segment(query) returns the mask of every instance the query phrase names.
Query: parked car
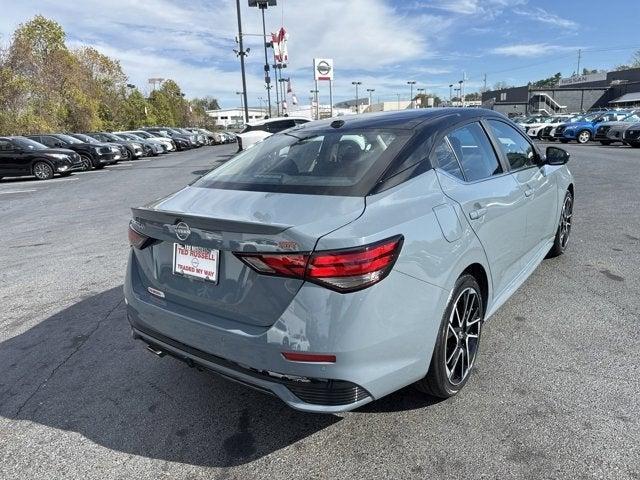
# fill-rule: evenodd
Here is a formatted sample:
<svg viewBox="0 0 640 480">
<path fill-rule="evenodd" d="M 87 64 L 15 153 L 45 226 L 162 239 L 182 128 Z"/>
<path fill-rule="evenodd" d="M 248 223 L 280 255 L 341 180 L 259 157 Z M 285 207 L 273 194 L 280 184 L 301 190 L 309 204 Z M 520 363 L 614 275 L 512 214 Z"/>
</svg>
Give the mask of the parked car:
<svg viewBox="0 0 640 480">
<path fill-rule="evenodd" d="M 248 122 L 240 133 L 236 135 L 238 144 L 238 151 L 244 150 L 256 143 L 274 134 L 295 126 L 309 122 L 309 119 L 300 117 L 277 117 L 253 122 Z"/>
<path fill-rule="evenodd" d="M 566 115 L 560 116 L 553 116 L 547 117 L 535 123 L 530 123 L 525 125 L 524 129 L 529 137 L 534 138 L 541 140 L 542 139 L 545 128 L 552 125 L 557 125 L 564 122 L 568 121 L 570 117 Z"/>
<path fill-rule="evenodd" d="M 134 210 L 128 233 L 131 247 L 124 288 L 132 334 L 160 356 L 166 354 L 273 394 L 295 409 L 314 412 L 348 411 L 415 382 L 419 389 L 435 397 L 447 398 L 462 390 L 473 369 L 484 323 L 512 295 L 546 256 L 561 255 L 567 246 L 572 224 L 574 181 L 566 165 L 569 154 L 551 145 L 544 153 L 505 116 L 486 109 L 442 108 L 368 114 L 323 120 L 295 127 L 265 139 L 176 193 Z"/>
<path fill-rule="evenodd" d="M 85 135 L 92 137 L 98 141 L 119 145 L 123 147 L 124 160 L 134 160 L 142 157 L 146 155 L 145 150 L 141 142 L 125 140 L 111 133 L 103 132 L 92 132 Z"/>
<path fill-rule="evenodd" d="M 183 134 L 167 127 L 149 127 L 143 129 L 143 130 L 155 135 L 159 135 L 164 136 L 173 140 L 176 146 L 176 149 L 180 151 L 190 149 L 195 147 L 195 141 L 192 139 L 193 135 L 189 135 Z"/>
<path fill-rule="evenodd" d="M 537 132 L 542 140 L 556 141 L 555 133 L 556 127 L 557 127 L 563 124 L 570 123 L 574 121 L 578 118 L 582 116 L 578 114 L 568 114 L 564 115 L 559 115 L 550 120 L 550 122 L 546 124 L 542 127 L 541 132 Z"/>
<path fill-rule="evenodd" d="M 623 132 L 632 124 L 640 122 L 640 114 L 637 112 L 633 112 L 618 121 L 609 121 L 600 123 L 597 128 L 594 139 L 598 141 L 603 145 L 609 145 L 616 142 L 623 142 Z"/>
<path fill-rule="evenodd" d="M 151 140 L 147 140 L 132 134 L 119 132 L 111 134 L 125 142 L 137 143 L 141 145 L 144 151 L 146 156 L 157 156 L 167 151 L 162 143 L 155 141 Z"/>
<path fill-rule="evenodd" d="M 89 143 L 95 145 L 107 145 L 111 147 L 116 147 L 120 153 L 121 159 L 127 159 L 127 151 L 125 147 L 117 143 L 111 142 L 103 142 L 85 134 L 71 133 L 67 134 L 83 142 Z"/>
<path fill-rule="evenodd" d="M 27 137 L 50 148 L 64 148 L 72 150 L 79 154 L 83 165 L 83 170 L 100 169 L 108 165 L 116 163 L 122 158 L 120 150 L 117 146 L 99 143 L 84 142 L 72 136 L 58 133 L 59 134 L 29 135 Z"/>
<path fill-rule="evenodd" d="M 640 148 L 640 123 L 636 123 L 628 126 L 626 130 L 623 133 L 623 141 L 632 147 L 636 148 Z"/>
<path fill-rule="evenodd" d="M 176 145 L 174 141 L 167 135 L 160 135 L 141 130 L 135 130 L 133 131 L 117 132 L 120 133 L 132 134 L 143 139 L 151 141 L 156 141 L 162 144 L 166 152 L 176 151 Z"/>
<path fill-rule="evenodd" d="M 570 123 L 557 126 L 554 136 L 561 142 L 564 143 L 574 140 L 581 144 L 588 143 L 595 135 L 595 130 L 599 124 L 603 122 L 616 121 L 626 116 L 629 112 L 617 111 L 609 111 L 605 112 L 597 112 L 588 114 Z"/>
<path fill-rule="evenodd" d="M 10 136 L 8 137 L 0 137 L 0 179 L 9 176 L 22 176 L 33 175 L 39 180 L 47 180 L 53 178 L 55 174 L 66 177 L 75 171 L 83 170 L 83 165 L 79 155 L 72 150 L 59 148 L 51 148 L 27 138 L 18 136 Z"/>
</svg>

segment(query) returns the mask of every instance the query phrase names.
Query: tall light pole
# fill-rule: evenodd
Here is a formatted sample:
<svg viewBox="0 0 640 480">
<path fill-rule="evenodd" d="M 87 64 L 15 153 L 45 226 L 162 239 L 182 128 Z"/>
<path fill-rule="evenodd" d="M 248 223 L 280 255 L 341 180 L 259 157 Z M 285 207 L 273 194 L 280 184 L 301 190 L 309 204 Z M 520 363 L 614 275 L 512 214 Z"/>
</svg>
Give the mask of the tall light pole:
<svg viewBox="0 0 640 480">
<path fill-rule="evenodd" d="M 452 92 L 453 84 L 450 84 L 449 87 L 450 91 L 449 102 L 449 106 L 453 105 L 452 104 Z"/>
<path fill-rule="evenodd" d="M 244 93 L 246 92 L 240 91 L 239 91 L 234 92 L 238 95 L 240 95 L 241 106 L 241 110 L 245 110 L 244 105 L 245 105 L 243 101 Z M 245 121 L 248 121 L 248 113 L 246 115 L 247 120 Z M 246 111 L 248 112 L 248 111 L 248 107 Z"/>
<path fill-rule="evenodd" d="M 269 111 L 269 116 L 271 116 L 271 98 L 270 93 L 271 87 L 270 85 L 271 81 L 269 73 L 270 69 L 267 53 L 267 49 L 272 43 L 267 41 L 265 21 L 265 10 L 270 6 L 276 6 L 276 0 L 249 0 L 249 7 L 257 7 L 261 10 L 263 31 L 264 56 L 265 60 L 264 70 L 265 80 L 265 84 L 267 92 L 267 96 Z"/>
<path fill-rule="evenodd" d="M 245 62 L 244 57 L 248 54 L 249 50 L 244 51 L 243 46 L 243 41 L 242 26 L 240 6 L 240 1 L 236 0 L 237 17 L 238 25 L 238 39 L 239 51 L 236 51 L 236 54 L 240 57 L 241 65 L 242 85 L 244 100 L 244 111 L 245 123 L 249 120 L 248 116 L 247 95 L 245 67 Z"/>
<path fill-rule="evenodd" d="M 315 102 L 315 119 L 317 120 L 319 119 L 319 115 L 318 96 L 319 91 L 318 89 L 314 89 L 309 92 L 313 94 L 313 98 Z"/>
<path fill-rule="evenodd" d="M 410 86 L 410 108 L 412 109 L 414 108 L 413 93 L 413 87 L 416 83 L 416 81 L 407 81 L 407 85 L 408 83 Z"/>
<path fill-rule="evenodd" d="M 464 81 L 462 80 L 461 80 L 458 82 L 460 86 L 459 89 L 460 93 L 460 97 L 461 107 L 464 107 L 463 92 L 463 85 Z"/>
<path fill-rule="evenodd" d="M 369 94 L 369 110 L 371 113 L 372 109 L 372 93 L 376 90 L 374 89 L 368 88 L 367 91 Z"/>
<path fill-rule="evenodd" d="M 359 100 L 358 95 L 358 86 L 362 84 L 362 82 L 360 81 L 351 81 L 352 85 L 355 85 L 356 105 L 356 114 L 360 113 L 359 112 L 359 108 L 358 104 Z"/>
<path fill-rule="evenodd" d="M 424 94 L 425 90 L 425 88 L 417 88 L 417 95 L 419 96 Z M 423 102 L 424 98 L 423 96 L 421 99 L 421 107 L 423 107 L 422 100 Z"/>
</svg>

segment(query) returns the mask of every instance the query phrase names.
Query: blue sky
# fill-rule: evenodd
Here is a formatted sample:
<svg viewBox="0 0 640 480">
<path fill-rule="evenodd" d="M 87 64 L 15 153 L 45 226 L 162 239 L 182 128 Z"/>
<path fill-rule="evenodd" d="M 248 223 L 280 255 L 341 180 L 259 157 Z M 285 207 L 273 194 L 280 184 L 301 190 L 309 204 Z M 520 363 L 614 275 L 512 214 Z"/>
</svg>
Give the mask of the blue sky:
<svg viewBox="0 0 640 480">
<path fill-rule="evenodd" d="M 598 0 L 403 0 L 278 0 L 278 6 L 267 11 L 267 30 L 275 31 L 283 22 L 290 34 L 289 48 L 290 58 L 288 73 L 301 103 L 307 103 L 312 87 L 312 60 L 313 56 L 334 58 L 336 79 L 334 89 L 335 101 L 353 98 L 352 80 L 363 81 L 362 89 L 375 88 L 374 100 L 396 100 L 398 92 L 404 99 L 409 97 L 408 80 L 416 80 L 416 86 L 447 97 L 450 85 L 467 76 L 467 92 L 482 87 L 485 72 L 489 86 L 501 81 L 518 85 L 559 72 L 568 77 L 576 69 L 577 49 L 582 49 L 581 68 L 607 68 L 627 62 L 640 45 L 638 30 L 640 2 L 636 0 L 609 0 L 605 4 Z M 149 77 L 174 78 L 189 96 L 212 95 L 218 97 L 224 108 L 239 105 L 237 90 L 241 90 L 239 63 L 232 50 L 237 29 L 234 0 L 75 0 L 23 0 L 4 4 L 0 24 L 0 40 L 6 45 L 15 26 L 38 13 L 62 23 L 71 45 L 90 45 L 120 60 L 131 81 L 145 91 Z M 259 36 L 248 36 L 244 38 L 251 51 L 247 59 L 249 104 L 258 105 L 258 97 L 265 97 Z M 258 9 L 248 9 L 246 0 L 241 0 L 244 31 L 251 34 L 262 32 Z M 327 96 L 326 86 L 320 94 Z"/>
</svg>

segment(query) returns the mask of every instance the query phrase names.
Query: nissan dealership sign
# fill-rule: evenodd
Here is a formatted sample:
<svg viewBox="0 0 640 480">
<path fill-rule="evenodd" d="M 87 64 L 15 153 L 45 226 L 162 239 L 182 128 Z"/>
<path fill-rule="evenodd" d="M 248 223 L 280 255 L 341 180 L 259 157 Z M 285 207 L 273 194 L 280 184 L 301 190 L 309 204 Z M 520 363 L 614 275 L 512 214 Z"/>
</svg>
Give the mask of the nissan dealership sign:
<svg viewBox="0 0 640 480">
<path fill-rule="evenodd" d="M 326 80 L 333 81 L 333 59 L 323 58 L 314 58 L 314 79 L 317 81 Z"/>
<path fill-rule="evenodd" d="M 575 75 L 568 78 L 564 78 L 560 79 L 558 85 L 561 86 L 572 85 L 586 83 L 601 81 L 606 80 L 607 76 L 606 72 L 601 72 L 593 74 L 585 75 Z"/>
</svg>

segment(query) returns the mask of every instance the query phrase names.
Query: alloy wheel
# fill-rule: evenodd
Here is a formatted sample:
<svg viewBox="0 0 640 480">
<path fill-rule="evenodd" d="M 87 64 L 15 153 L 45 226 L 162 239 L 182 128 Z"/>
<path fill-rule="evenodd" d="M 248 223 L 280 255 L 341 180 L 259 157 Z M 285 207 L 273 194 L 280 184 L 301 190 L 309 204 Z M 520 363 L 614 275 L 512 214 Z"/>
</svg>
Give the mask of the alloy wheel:
<svg viewBox="0 0 640 480">
<path fill-rule="evenodd" d="M 460 385 L 468 376 L 472 367 L 478 350 L 480 333 L 482 323 L 479 294 L 474 288 L 468 287 L 461 292 L 456 299 L 448 321 L 444 360 L 447 376 L 451 385 Z"/>
<path fill-rule="evenodd" d="M 92 169 L 92 163 L 90 158 L 86 156 L 82 155 L 84 156 L 81 156 L 82 170 L 84 171 L 88 171 Z"/>
<path fill-rule="evenodd" d="M 564 201 L 561 214 L 560 225 L 560 244 L 563 249 L 567 247 L 565 246 L 567 245 L 572 224 L 572 207 L 573 203 L 572 196 L 567 194 Z"/>
<path fill-rule="evenodd" d="M 589 132 L 585 130 L 585 131 L 580 132 L 580 133 L 578 136 L 578 142 L 581 143 L 586 143 L 589 141 L 590 137 L 590 136 Z"/>
<path fill-rule="evenodd" d="M 34 175 L 37 179 L 41 180 L 45 180 L 50 179 L 53 175 L 53 171 L 50 165 L 46 163 L 42 162 L 38 162 L 34 167 Z"/>
</svg>

